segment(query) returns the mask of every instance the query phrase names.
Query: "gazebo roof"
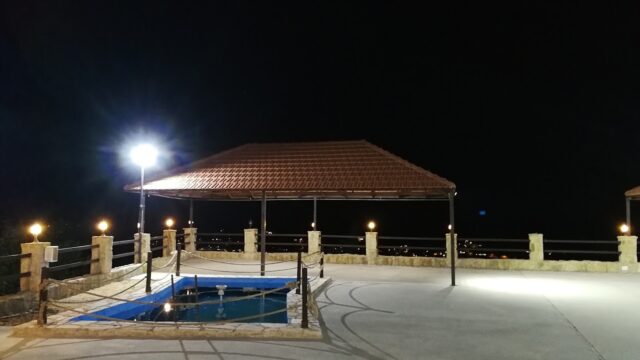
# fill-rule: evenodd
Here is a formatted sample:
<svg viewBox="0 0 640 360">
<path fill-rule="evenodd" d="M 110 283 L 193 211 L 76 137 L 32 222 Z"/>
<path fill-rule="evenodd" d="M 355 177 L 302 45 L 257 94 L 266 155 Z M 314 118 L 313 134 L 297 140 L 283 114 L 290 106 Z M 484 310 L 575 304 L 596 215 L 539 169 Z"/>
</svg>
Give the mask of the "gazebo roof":
<svg viewBox="0 0 640 360">
<path fill-rule="evenodd" d="M 323 199 L 388 199 L 411 198 L 445 199 L 455 188 L 455 184 L 384 150 L 366 141 L 348 141 L 291 143 L 245 144 L 151 178 L 145 182 L 144 188 L 147 193 L 157 196 L 186 199 L 261 199 L 263 191 L 268 199 L 282 198 L 287 199 L 314 198 Z M 139 191 L 139 184 L 130 184 L 125 187 L 126 191 Z"/>
<path fill-rule="evenodd" d="M 634 199 L 640 199 L 640 186 L 637 186 L 625 192 L 625 197 L 631 198 Z"/>
</svg>

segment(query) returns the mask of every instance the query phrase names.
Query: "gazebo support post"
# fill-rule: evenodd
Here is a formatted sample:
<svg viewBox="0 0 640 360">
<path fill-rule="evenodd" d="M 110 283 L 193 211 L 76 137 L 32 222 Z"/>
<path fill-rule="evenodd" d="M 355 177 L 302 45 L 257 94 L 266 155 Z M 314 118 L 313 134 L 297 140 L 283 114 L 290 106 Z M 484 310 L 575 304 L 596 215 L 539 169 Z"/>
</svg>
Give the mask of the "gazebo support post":
<svg viewBox="0 0 640 360">
<path fill-rule="evenodd" d="M 630 235 L 632 226 L 631 225 L 631 214 L 630 203 L 631 199 L 628 197 L 626 197 L 626 224 L 629 228 L 629 230 L 627 234 L 625 235 Z"/>
<path fill-rule="evenodd" d="M 194 222 L 193 221 L 193 200 L 190 200 L 189 203 L 189 226 L 190 228 L 193 227 Z"/>
<path fill-rule="evenodd" d="M 260 262 L 261 276 L 265 276 L 266 249 L 266 213 L 267 209 L 266 192 L 264 191 L 262 192 L 261 209 L 261 236 L 260 251 L 261 249 Z"/>
<path fill-rule="evenodd" d="M 455 187 L 449 194 L 449 205 L 450 227 L 450 247 L 451 255 L 450 253 L 451 265 L 451 286 L 456 286 L 456 281 L 455 277 L 456 275 L 456 267 L 455 267 L 457 255 L 456 237 L 455 226 L 454 206 L 455 192 Z"/>
<path fill-rule="evenodd" d="M 318 227 L 317 220 L 317 197 L 314 197 L 313 200 L 313 228 L 312 230 L 316 231 Z"/>
</svg>

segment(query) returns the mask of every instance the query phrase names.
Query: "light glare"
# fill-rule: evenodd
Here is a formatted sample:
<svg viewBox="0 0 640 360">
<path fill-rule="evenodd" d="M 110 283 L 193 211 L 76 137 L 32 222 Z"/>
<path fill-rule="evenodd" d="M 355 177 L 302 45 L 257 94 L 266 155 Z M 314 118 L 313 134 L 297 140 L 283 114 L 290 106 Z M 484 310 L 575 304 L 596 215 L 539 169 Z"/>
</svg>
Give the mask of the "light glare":
<svg viewBox="0 0 640 360">
<path fill-rule="evenodd" d="M 370 221 L 367 226 L 370 231 L 373 231 L 376 227 L 376 223 L 374 221 Z"/>
<path fill-rule="evenodd" d="M 167 218 L 165 222 L 166 227 L 169 228 L 173 227 L 174 223 L 175 223 L 173 219 L 171 218 Z"/>
<path fill-rule="evenodd" d="M 153 146 L 149 144 L 143 144 L 137 146 L 133 148 L 130 154 L 132 161 L 139 166 L 144 168 L 152 166 L 155 164 L 158 153 L 157 149 Z"/>
<path fill-rule="evenodd" d="M 34 223 L 34 224 L 30 226 L 29 231 L 31 235 L 36 236 L 36 237 L 42 233 L 42 226 L 38 223 Z"/>
<path fill-rule="evenodd" d="M 169 312 L 172 310 L 171 304 L 169 303 L 165 303 L 164 306 L 164 311 L 168 313 Z"/>
<path fill-rule="evenodd" d="M 627 234 L 628 233 L 630 229 L 628 225 L 626 224 L 621 224 L 619 228 L 620 230 L 623 234 Z"/>
<path fill-rule="evenodd" d="M 104 235 L 106 231 L 109 227 L 109 225 L 107 221 L 105 220 L 101 220 L 97 225 L 98 231 L 99 229 L 102 233 L 102 235 Z"/>
</svg>

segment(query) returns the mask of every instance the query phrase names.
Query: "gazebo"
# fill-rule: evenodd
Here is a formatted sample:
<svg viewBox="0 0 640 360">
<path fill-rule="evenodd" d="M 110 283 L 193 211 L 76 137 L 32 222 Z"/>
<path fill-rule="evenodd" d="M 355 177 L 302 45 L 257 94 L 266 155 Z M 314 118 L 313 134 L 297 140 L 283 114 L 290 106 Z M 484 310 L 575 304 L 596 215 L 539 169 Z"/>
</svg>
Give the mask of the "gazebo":
<svg viewBox="0 0 640 360">
<path fill-rule="evenodd" d="M 631 200 L 636 200 L 634 201 L 640 200 L 640 186 L 637 186 L 625 192 L 626 212 L 626 224 L 631 230 Z"/>
<path fill-rule="evenodd" d="M 449 201 L 451 249 L 456 249 L 455 242 L 454 201 L 456 192 L 455 184 L 380 148 L 364 140 L 320 142 L 247 144 L 211 156 L 184 166 L 173 169 L 145 180 L 143 188 L 149 195 L 190 201 L 190 224 L 193 224 L 193 201 L 261 201 L 260 251 L 261 255 L 261 273 L 264 274 L 266 254 L 266 222 L 268 201 L 293 200 L 307 200 L 313 202 L 314 223 L 316 223 L 316 205 L 318 200 L 421 201 Z M 451 256 L 451 282 L 455 286 L 455 250 Z M 125 191 L 140 192 L 140 184 L 130 184 L 125 187 Z"/>
</svg>

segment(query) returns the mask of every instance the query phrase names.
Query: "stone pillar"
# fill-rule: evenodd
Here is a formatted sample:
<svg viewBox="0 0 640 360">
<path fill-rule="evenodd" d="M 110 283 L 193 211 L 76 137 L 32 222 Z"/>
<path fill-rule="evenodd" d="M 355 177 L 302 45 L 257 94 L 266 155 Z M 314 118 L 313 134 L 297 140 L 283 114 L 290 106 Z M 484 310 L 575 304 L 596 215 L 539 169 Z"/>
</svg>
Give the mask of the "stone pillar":
<svg viewBox="0 0 640 360">
<path fill-rule="evenodd" d="M 633 265 L 637 264 L 637 236 L 623 236 L 617 236 L 619 242 L 618 249 L 620 253 L 619 257 L 619 261 L 622 266 L 626 266 L 626 269 L 622 270 L 627 270 L 629 265 Z"/>
<path fill-rule="evenodd" d="M 172 252 L 177 249 L 176 244 L 176 236 L 177 230 L 171 229 L 166 229 L 164 230 L 163 231 L 163 257 L 166 257 L 171 256 Z"/>
<path fill-rule="evenodd" d="M 537 233 L 528 233 L 529 241 L 529 260 L 536 263 L 536 264 L 541 265 L 544 260 L 543 234 Z"/>
<path fill-rule="evenodd" d="M 308 254 L 316 253 L 321 251 L 321 231 L 308 231 Z M 376 256 L 377 254 L 377 245 L 373 245 L 376 249 Z M 367 248 L 368 250 L 368 246 L 367 244 Z"/>
<path fill-rule="evenodd" d="M 150 250 L 150 233 L 142 233 L 142 238 L 141 242 L 134 242 L 134 263 L 146 263 L 147 259 L 147 254 Z M 138 240 L 140 234 L 135 232 L 134 236 L 134 240 Z M 141 247 L 141 257 L 140 259 L 139 250 Z"/>
<path fill-rule="evenodd" d="M 377 244 L 377 232 L 366 232 L 365 235 L 366 249 L 367 263 L 370 265 L 375 265 L 378 253 Z"/>
<path fill-rule="evenodd" d="M 112 268 L 113 248 L 113 236 L 92 236 L 92 245 L 98 245 L 98 247 L 91 250 L 91 257 L 92 261 L 90 269 L 90 274 L 106 274 L 110 273 Z"/>
<path fill-rule="evenodd" d="M 450 232 L 445 234 L 446 250 L 446 263 L 447 265 L 451 265 L 451 256 L 455 251 L 456 255 L 456 260 L 457 258 L 457 252 L 458 248 L 457 241 L 457 234 L 455 234 L 454 243 L 455 248 L 452 252 L 451 247 L 451 236 Z"/>
<path fill-rule="evenodd" d="M 244 229 L 244 253 L 247 254 L 256 254 L 257 250 L 257 237 L 258 229 L 254 228 L 250 228 L 248 229 Z"/>
<path fill-rule="evenodd" d="M 30 277 L 20 277 L 20 291 L 30 291 L 38 294 L 41 280 L 42 268 L 44 265 L 44 256 L 45 248 L 51 244 L 50 242 L 33 242 L 29 243 L 21 243 L 21 254 L 31 254 L 31 257 L 21 259 L 20 272 L 22 273 L 31 272 Z"/>
<path fill-rule="evenodd" d="M 184 234 L 185 248 L 184 250 L 191 252 L 195 252 L 196 248 L 197 228 L 189 227 L 191 228 L 183 228 Z"/>
</svg>

